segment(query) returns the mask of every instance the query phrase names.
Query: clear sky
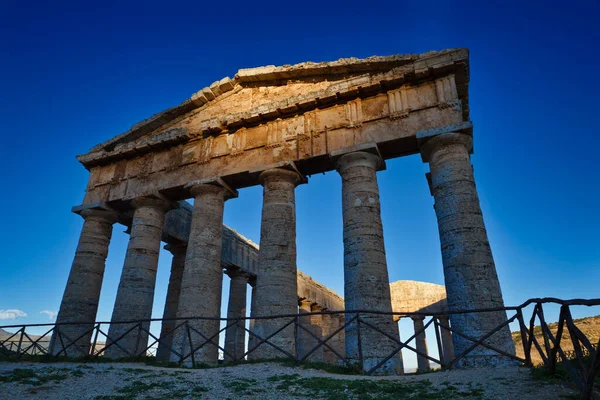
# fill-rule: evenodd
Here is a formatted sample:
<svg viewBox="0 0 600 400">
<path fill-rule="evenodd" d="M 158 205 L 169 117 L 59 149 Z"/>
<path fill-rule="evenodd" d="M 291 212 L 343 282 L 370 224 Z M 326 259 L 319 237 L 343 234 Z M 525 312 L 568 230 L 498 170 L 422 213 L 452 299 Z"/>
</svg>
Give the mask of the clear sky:
<svg viewBox="0 0 600 400">
<path fill-rule="evenodd" d="M 506 303 L 514 306 L 531 297 L 587 298 L 600 297 L 600 212 L 598 100 L 600 94 L 598 2 L 507 2 L 399 1 L 391 3 L 365 2 L 223 2 L 212 7 L 201 2 L 36 2 L 1 0 L 0 5 L 0 159 L 2 228 L 0 232 L 0 310 L 19 310 L 28 316 L 0 312 L 0 324 L 47 322 L 59 306 L 83 221 L 69 209 L 81 203 L 89 174 L 74 157 L 124 131 L 137 122 L 190 97 L 192 93 L 225 76 L 233 76 L 239 68 L 404 53 L 417 53 L 455 47 L 469 47 L 471 56 L 470 108 L 475 130 L 475 153 L 472 157 L 480 199 Z M 444 284 L 436 220 L 424 175 L 428 170 L 417 155 L 388 161 L 386 171 L 378 173 L 390 280 L 409 279 Z M 297 188 L 298 268 L 342 294 L 343 290 L 343 258 L 340 177 L 335 172 L 312 177 L 309 184 Z M 241 189 L 239 198 L 226 202 L 224 222 L 259 243 L 262 188 Z M 98 319 L 109 321 L 127 244 L 124 227 L 116 224 L 111 242 Z M 154 314 L 155 318 L 162 314 L 171 257 L 161 251 Z M 580 309 L 574 315 L 599 314 L 598 310 Z"/>
</svg>

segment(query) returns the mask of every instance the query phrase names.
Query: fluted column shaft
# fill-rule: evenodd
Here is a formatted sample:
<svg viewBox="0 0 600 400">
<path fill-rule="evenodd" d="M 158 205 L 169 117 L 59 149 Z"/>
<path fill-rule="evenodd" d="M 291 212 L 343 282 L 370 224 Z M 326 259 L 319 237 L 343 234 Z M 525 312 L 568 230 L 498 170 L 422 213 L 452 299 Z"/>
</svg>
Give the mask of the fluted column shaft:
<svg viewBox="0 0 600 400">
<path fill-rule="evenodd" d="M 224 204 L 229 192 L 225 188 L 211 184 L 200 184 L 191 186 L 190 192 L 194 199 L 194 205 L 183 276 L 177 318 L 200 317 L 220 318 L 223 272 L 221 264 L 222 230 Z M 187 322 L 190 328 L 189 335 L 186 328 L 178 330 L 175 336 L 175 345 L 177 350 L 186 357 L 192 350 L 190 346 L 190 338 L 194 350 L 207 340 L 202 335 L 210 338 L 216 335 L 211 342 L 194 352 L 193 360 L 191 356 L 182 361 L 189 366 L 193 361 L 197 363 L 216 364 L 218 360 L 218 334 L 220 324 L 218 320 L 191 320 Z M 171 357 L 172 361 L 181 361 L 174 353 Z"/>
<path fill-rule="evenodd" d="M 173 255 L 170 275 L 165 304 L 163 315 L 163 320 L 161 328 L 161 337 L 162 343 L 159 343 L 156 357 L 157 361 L 166 362 L 170 360 L 174 334 L 173 330 L 177 325 L 177 321 L 168 319 L 176 318 L 181 288 L 181 284 L 185 261 L 187 245 L 183 243 L 165 245 L 165 249 L 169 250 Z"/>
<path fill-rule="evenodd" d="M 367 310 L 392 312 L 388 272 L 387 268 L 382 225 L 380 213 L 380 203 L 376 172 L 380 157 L 366 152 L 355 152 L 341 156 L 337 163 L 337 169 L 342 179 L 342 188 L 344 257 L 345 303 L 346 310 Z M 361 340 L 364 370 L 369 370 L 389 355 L 398 345 L 371 329 L 361 329 Z M 394 338 L 399 338 L 398 327 L 391 315 L 373 315 L 363 314 L 361 318 L 385 331 Z M 353 362 L 359 363 L 357 324 L 353 323 L 346 329 L 346 355 Z M 401 354 L 389 360 L 378 369 L 377 373 L 401 374 L 403 370 Z"/>
<path fill-rule="evenodd" d="M 148 333 L 136 328 L 127 333 L 135 324 L 116 324 L 121 321 L 148 320 L 152 317 L 152 311 L 161 238 L 166 212 L 169 208 L 169 203 L 165 200 L 147 197 L 137 199 L 133 202 L 134 212 L 129 242 L 108 333 L 108 341 L 109 346 L 114 339 L 119 346 L 113 345 L 107 350 L 106 355 L 113 358 L 128 357 L 142 355 L 147 346 L 148 338 Z M 148 331 L 150 323 L 145 322 L 141 326 Z"/>
<path fill-rule="evenodd" d="M 230 285 L 227 318 L 228 318 L 227 325 L 233 324 L 235 318 L 242 318 L 246 317 L 247 275 L 238 270 L 228 270 L 227 273 L 230 278 Z M 236 324 L 226 329 L 225 342 L 224 350 L 232 356 L 225 354 L 223 358 L 227 361 L 236 361 L 240 360 L 244 353 L 245 345 L 245 319 L 240 319 Z"/>
<path fill-rule="evenodd" d="M 435 210 L 438 222 L 449 311 L 504 307 L 501 290 L 481 210 L 469 154 L 472 147 L 472 140 L 469 135 L 458 133 L 445 133 L 433 137 L 426 141 L 421 148 L 423 159 L 429 162 L 431 173 L 431 191 L 435 200 Z M 477 340 L 506 321 L 506 312 L 488 312 L 490 313 L 451 314 L 450 318 L 453 328 Z M 470 366 L 505 364 L 511 360 L 481 346 L 480 346 L 460 361 L 459 366 Z M 514 355 L 515 349 L 508 325 L 485 342 Z M 454 346 L 457 353 L 461 353 L 472 345 L 472 342 L 457 335 L 453 335 Z"/>
<path fill-rule="evenodd" d="M 415 338 L 416 344 L 416 350 L 424 354 L 428 355 L 428 352 L 426 340 L 426 335 L 425 331 L 418 334 L 416 333 L 424 328 L 424 317 L 420 316 L 412 316 L 411 318 L 413 321 L 415 334 L 417 334 Z M 428 359 L 418 354 L 417 355 L 417 370 L 420 372 L 425 372 L 430 368 Z"/>
<path fill-rule="evenodd" d="M 256 316 L 291 314 L 297 314 L 297 280 L 296 257 L 296 228 L 295 187 L 301 182 L 298 174 L 292 171 L 280 169 L 271 169 L 260 173 L 259 180 L 264 188 L 260 246 L 258 258 L 258 272 L 256 286 Z M 294 328 L 293 323 L 269 340 L 271 342 L 292 355 L 295 354 Z M 261 319 L 255 321 L 254 329 L 259 336 L 265 338 L 276 331 L 289 320 L 279 319 L 269 320 Z M 251 354 L 252 358 L 260 358 L 265 359 L 281 357 L 286 355 L 264 342 Z"/>
<path fill-rule="evenodd" d="M 85 333 L 93 328 L 96 317 L 105 268 L 105 263 L 112 234 L 113 223 L 117 221 L 117 215 L 111 212 L 91 209 L 82 211 L 80 215 L 85 219 L 79 241 L 57 317 L 56 323 L 77 322 L 88 322 L 81 325 L 65 325 L 58 327 L 63 337 L 64 348 L 68 346 L 71 340 L 77 343 L 66 350 L 66 355 L 80 356 L 88 355 L 89 351 L 92 332 Z M 54 356 L 60 353 L 63 349 L 60 339 L 54 334 L 51 340 L 50 351 Z"/>
<path fill-rule="evenodd" d="M 454 349 L 452 339 L 452 333 L 448 330 L 442 327 L 450 328 L 449 322 L 449 318 L 446 316 L 440 316 L 438 318 L 440 325 L 441 336 L 443 356 L 443 361 L 445 365 L 454 359 Z"/>
</svg>

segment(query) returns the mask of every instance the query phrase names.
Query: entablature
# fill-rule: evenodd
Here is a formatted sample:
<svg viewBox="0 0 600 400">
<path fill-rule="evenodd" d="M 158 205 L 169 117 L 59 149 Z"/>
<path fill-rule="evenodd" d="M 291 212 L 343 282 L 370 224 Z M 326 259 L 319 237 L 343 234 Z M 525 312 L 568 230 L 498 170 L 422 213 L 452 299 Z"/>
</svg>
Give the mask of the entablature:
<svg viewBox="0 0 600 400">
<path fill-rule="evenodd" d="M 417 56 L 378 57 L 362 60 L 353 59 L 331 63 L 306 63 L 290 67 L 266 67 L 240 71 L 235 79 L 212 86 L 213 99 L 178 116 L 172 113 L 170 119 L 149 133 L 139 136 L 140 130 L 148 129 L 146 124 L 101 145 L 78 158 L 91 172 L 84 203 L 105 202 L 119 208 L 137 197 L 153 193 L 161 193 L 173 200 L 182 200 L 189 197 L 185 187 L 191 181 L 218 178 L 234 189 L 257 185 L 256 172 L 270 165 L 289 165 L 302 176 L 334 170 L 333 153 L 363 145 L 374 145 L 383 160 L 419 152 L 417 132 L 468 122 L 468 52 L 462 48 Z"/>
</svg>

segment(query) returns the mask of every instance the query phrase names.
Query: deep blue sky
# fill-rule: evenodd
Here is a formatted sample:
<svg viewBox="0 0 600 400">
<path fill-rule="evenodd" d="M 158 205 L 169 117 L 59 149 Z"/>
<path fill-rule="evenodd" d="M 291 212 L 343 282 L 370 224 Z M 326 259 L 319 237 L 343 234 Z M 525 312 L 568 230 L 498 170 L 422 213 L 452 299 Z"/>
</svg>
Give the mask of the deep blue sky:
<svg viewBox="0 0 600 400">
<path fill-rule="evenodd" d="M 20 309 L 29 316 L 0 322 L 47 322 L 42 310 L 57 311 L 83 220 L 70 212 L 70 207 L 81 203 L 89 174 L 76 160 L 74 156 L 128 129 L 132 124 L 183 101 L 199 89 L 242 68 L 401 53 L 415 53 L 463 46 L 471 50 L 470 103 L 475 130 L 475 152 L 473 159 L 479 193 L 506 303 L 513 306 L 533 296 L 600 298 L 599 195 L 600 150 L 598 56 L 600 37 L 597 18 L 600 11 L 597 2 L 495 2 L 398 2 L 377 6 L 375 2 L 281 2 L 205 5 L 201 2 L 76 2 L 27 2 L 6 0 L 0 1 L 0 173 L 2 178 L 0 248 L 0 310 Z M 424 175 L 428 169 L 417 156 L 387 161 L 388 169 L 379 176 L 390 280 L 407 279 L 444 283 L 436 222 Z M 297 188 L 298 268 L 339 292 L 343 291 L 343 262 L 340 177 L 334 172 L 312 178 L 309 184 Z M 239 198 L 226 203 L 225 222 L 258 243 L 262 192 L 260 187 L 241 190 Z M 116 225 L 110 250 L 98 319 L 109 320 L 127 243 L 124 227 Z M 154 315 L 161 316 L 170 265 L 170 253 L 162 252 Z M 592 311 L 581 310 L 574 313 L 581 316 Z"/>
</svg>

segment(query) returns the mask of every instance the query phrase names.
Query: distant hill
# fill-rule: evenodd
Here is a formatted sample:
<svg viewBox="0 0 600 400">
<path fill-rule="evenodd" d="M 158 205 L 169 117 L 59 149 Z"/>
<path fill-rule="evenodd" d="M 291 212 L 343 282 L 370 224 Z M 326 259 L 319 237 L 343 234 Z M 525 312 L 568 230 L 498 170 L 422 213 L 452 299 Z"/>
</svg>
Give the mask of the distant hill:
<svg viewBox="0 0 600 400">
<path fill-rule="evenodd" d="M 4 344 L 4 348 L 14 351 L 16 350 L 20 337 L 20 333 L 13 337 L 10 341 Z M 38 342 L 38 345 L 44 349 L 48 349 L 49 343 L 51 339 L 52 334 L 47 334 L 43 339 Z M 0 342 L 4 341 L 11 337 L 15 333 L 12 333 L 0 328 Z M 24 336 L 21 344 L 21 348 L 25 349 L 31 346 L 31 341 L 25 336 Z M 105 345 L 105 341 L 97 341 L 95 350 L 97 351 L 101 350 Z M 26 334 L 34 341 L 39 339 L 41 335 L 35 335 L 28 333 Z M 34 351 L 33 346 L 27 353 L 32 353 L 39 354 L 38 350 Z"/>
<path fill-rule="evenodd" d="M 0 328 L 0 341 L 6 340 L 7 339 L 14 334 Z M 18 339 L 18 336 L 17 337 Z"/>
<path fill-rule="evenodd" d="M 0 341 L 5 340 L 12 336 L 15 333 L 12 333 L 0 328 Z M 27 335 L 33 340 L 39 339 L 40 335 L 35 335 L 31 334 L 26 331 Z M 20 334 L 16 334 L 11 340 L 11 341 L 15 340 L 19 341 Z M 27 337 L 24 337 L 24 340 L 28 340 Z"/>
<path fill-rule="evenodd" d="M 20 333 L 11 338 L 10 341 L 3 344 L 4 349 L 14 350 L 17 348 L 21 335 Z M 0 328 L 0 342 L 8 339 L 15 333 L 12 333 Z M 43 348 L 47 348 L 50 339 L 50 335 L 48 335 L 37 344 Z M 24 349 L 28 348 L 31 344 L 31 341 L 26 337 L 28 336 L 23 336 L 23 339 L 21 343 L 21 348 Z M 26 334 L 34 341 L 40 338 L 40 335 L 35 335 L 28 333 Z"/>
<path fill-rule="evenodd" d="M 575 325 L 583 332 L 593 345 L 597 345 L 600 338 L 600 315 L 578 319 L 574 319 Z M 563 336 L 561 340 L 561 348 L 566 352 L 570 352 L 574 351 L 571 341 L 569 333 L 565 326 L 563 332 Z M 517 356 L 525 358 L 524 357 L 522 341 L 520 330 L 511 334 L 516 345 Z M 541 327 L 537 326 L 533 328 L 535 336 L 539 344 L 543 347 L 544 345 Z M 533 344 L 532 346 L 532 362 L 535 364 L 541 364 L 542 360 Z M 558 328 L 558 323 L 549 323 L 548 326 L 551 332 L 556 336 Z"/>
</svg>

